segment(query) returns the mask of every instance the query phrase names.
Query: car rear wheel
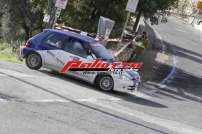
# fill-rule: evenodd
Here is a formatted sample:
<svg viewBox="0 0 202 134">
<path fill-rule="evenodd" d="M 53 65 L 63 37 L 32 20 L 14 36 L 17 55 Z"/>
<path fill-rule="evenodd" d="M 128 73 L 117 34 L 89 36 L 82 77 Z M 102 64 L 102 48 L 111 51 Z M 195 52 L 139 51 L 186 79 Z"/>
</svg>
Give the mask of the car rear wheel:
<svg viewBox="0 0 202 134">
<path fill-rule="evenodd" d="M 98 88 L 104 91 L 112 91 L 114 87 L 114 82 L 112 77 L 108 75 L 101 75 L 97 77 L 96 82 L 97 83 L 95 83 Z"/>
<path fill-rule="evenodd" d="M 30 53 L 26 58 L 26 63 L 27 67 L 33 70 L 37 70 L 41 68 L 42 66 L 42 60 L 40 55 L 34 52 Z"/>
</svg>

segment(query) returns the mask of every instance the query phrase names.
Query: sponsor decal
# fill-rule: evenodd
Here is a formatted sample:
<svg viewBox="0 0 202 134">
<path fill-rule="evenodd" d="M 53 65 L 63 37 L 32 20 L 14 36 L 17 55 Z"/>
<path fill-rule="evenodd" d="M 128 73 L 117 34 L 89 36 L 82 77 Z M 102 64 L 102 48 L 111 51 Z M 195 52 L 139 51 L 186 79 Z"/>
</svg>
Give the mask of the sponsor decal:
<svg viewBox="0 0 202 134">
<path fill-rule="evenodd" d="M 64 65 L 60 70 L 60 73 L 65 73 L 69 71 L 86 71 L 84 72 L 93 71 L 114 71 L 128 69 L 132 69 L 137 70 L 141 68 L 143 64 L 142 62 L 137 63 L 131 62 L 132 63 L 128 62 L 113 62 L 111 63 L 105 62 L 99 59 L 97 59 L 91 62 L 84 62 L 79 60 L 75 60 L 69 61 L 65 64 Z"/>
</svg>

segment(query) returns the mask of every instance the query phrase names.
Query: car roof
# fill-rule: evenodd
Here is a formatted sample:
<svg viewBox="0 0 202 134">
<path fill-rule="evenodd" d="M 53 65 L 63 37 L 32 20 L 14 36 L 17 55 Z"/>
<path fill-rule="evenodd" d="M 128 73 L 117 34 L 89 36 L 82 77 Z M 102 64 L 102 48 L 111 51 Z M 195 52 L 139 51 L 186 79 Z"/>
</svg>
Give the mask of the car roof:
<svg viewBox="0 0 202 134">
<path fill-rule="evenodd" d="M 75 32 L 67 31 L 60 30 L 54 29 L 45 29 L 45 31 L 47 31 L 59 33 L 64 34 L 70 37 L 76 38 L 91 44 L 92 43 L 97 41 L 93 38 L 88 36 L 85 36 Z"/>
</svg>

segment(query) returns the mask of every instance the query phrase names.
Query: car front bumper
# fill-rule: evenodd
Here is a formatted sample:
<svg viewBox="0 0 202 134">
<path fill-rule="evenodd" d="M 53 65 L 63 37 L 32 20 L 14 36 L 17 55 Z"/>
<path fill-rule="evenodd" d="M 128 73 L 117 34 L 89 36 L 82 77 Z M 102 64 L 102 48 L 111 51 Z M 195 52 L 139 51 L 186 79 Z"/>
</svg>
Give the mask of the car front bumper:
<svg viewBox="0 0 202 134">
<path fill-rule="evenodd" d="M 129 92 L 137 90 L 139 83 L 140 82 L 137 83 L 132 80 L 128 80 L 118 79 L 114 79 L 114 90 L 117 91 L 125 91 L 123 92 L 127 91 L 131 91 Z"/>
</svg>

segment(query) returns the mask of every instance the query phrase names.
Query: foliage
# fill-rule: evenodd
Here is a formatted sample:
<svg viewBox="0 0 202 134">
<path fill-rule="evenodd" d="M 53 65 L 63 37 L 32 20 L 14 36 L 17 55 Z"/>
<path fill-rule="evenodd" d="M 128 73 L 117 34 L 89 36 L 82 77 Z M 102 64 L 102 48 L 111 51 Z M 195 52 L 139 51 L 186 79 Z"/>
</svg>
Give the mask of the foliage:
<svg viewBox="0 0 202 134">
<path fill-rule="evenodd" d="M 137 12 L 137 18 L 133 28 L 134 30 L 135 31 L 136 31 L 141 15 L 142 15 L 147 18 L 149 18 L 153 16 L 154 16 L 155 13 L 159 11 L 164 11 L 171 8 L 172 6 L 176 6 L 179 0 L 140 0 L 138 5 Z"/>
<path fill-rule="evenodd" d="M 176 6 L 178 1 L 179 0 L 140 0 L 140 2 L 138 6 L 138 10 L 139 12 L 141 11 L 144 15 L 145 16 L 150 17 L 159 10 L 162 11 L 166 10 L 173 6 Z"/>
<path fill-rule="evenodd" d="M 65 24 L 77 28 L 81 29 L 85 31 L 94 32 L 96 32 L 99 19 L 100 16 L 108 17 L 116 22 L 114 33 L 119 33 L 119 35 L 123 25 L 123 23 L 125 20 L 126 13 L 125 8 L 127 1 L 127 0 L 81 0 L 70 0 L 69 2 L 66 10 L 62 12 L 61 20 L 65 21 Z"/>
<path fill-rule="evenodd" d="M 19 37 L 26 40 L 27 39 L 34 34 L 40 31 L 44 28 L 43 17 L 45 13 L 53 14 L 55 9 L 54 4 L 55 0 L 1 0 L 0 5 L 1 6 L 0 13 L 0 17 L 1 37 L 5 38 L 9 41 L 10 40 L 19 40 Z M 58 22 L 64 22 L 66 25 L 86 31 L 91 32 L 96 32 L 99 18 L 101 16 L 107 17 L 113 20 L 115 20 L 116 24 L 112 35 L 120 35 L 122 30 L 123 24 L 126 18 L 126 13 L 125 8 L 128 0 L 69 0 L 68 4 L 66 9 L 62 11 L 61 15 Z M 163 10 L 167 9 L 174 4 L 178 0 L 141 0 L 138 7 L 138 11 L 147 16 L 151 16 L 158 10 Z"/>
<path fill-rule="evenodd" d="M 43 25 L 42 18 L 43 20 L 43 15 L 45 4 L 44 0 L 7 0 L 9 1 L 5 1 L 5 5 L 7 5 L 7 8 L 3 11 L 1 11 L 5 13 L 4 14 L 2 17 L 2 22 L 3 24 L 6 20 L 6 24 L 4 24 L 4 27 L 7 27 L 6 31 L 7 37 L 7 39 L 12 39 L 17 40 L 18 37 L 23 34 L 25 39 L 28 39 L 32 34 L 35 30 L 39 30 L 42 29 L 42 23 Z"/>
<path fill-rule="evenodd" d="M 20 54 L 12 51 L 14 50 L 10 47 L 7 47 L 11 45 L 10 44 L 3 42 L 5 43 L 1 42 L 0 43 L 0 60 L 7 61 L 9 61 L 17 63 L 22 63 L 21 59 L 18 54 Z"/>
</svg>

